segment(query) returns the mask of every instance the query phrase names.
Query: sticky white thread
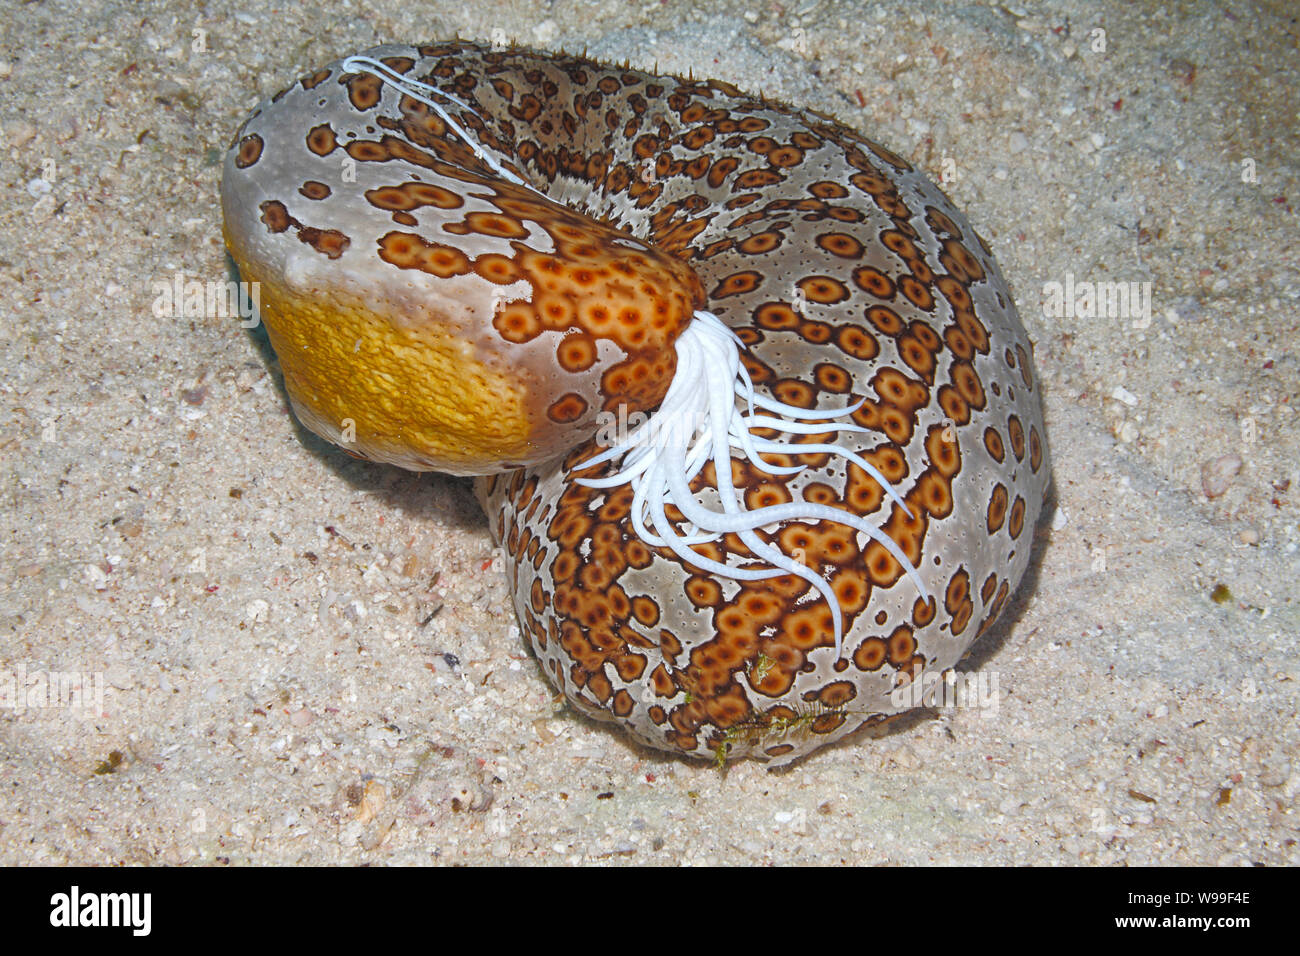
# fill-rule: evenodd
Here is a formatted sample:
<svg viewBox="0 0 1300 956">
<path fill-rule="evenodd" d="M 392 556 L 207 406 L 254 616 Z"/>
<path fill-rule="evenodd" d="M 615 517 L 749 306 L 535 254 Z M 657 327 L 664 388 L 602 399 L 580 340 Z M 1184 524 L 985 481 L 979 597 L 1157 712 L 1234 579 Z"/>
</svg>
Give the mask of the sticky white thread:
<svg viewBox="0 0 1300 956">
<path fill-rule="evenodd" d="M 716 575 L 739 580 L 760 580 L 790 573 L 803 578 L 826 599 L 833 618 L 836 655 L 843 653 L 843 621 L 839 603 L 828 580 L 756 536 L 755 529 L 785 521 L 832 521 L 849 526 L 881 544 L 901 565 L 926 601 L 930 596 L 917 570 L 894 540 L 860 517 L 840 509 L 801 500 L 750 510 L 744 507 L 733 484 L 730 464 L 734 450 L 767 474 L 797 474 L 804 466 L 776 466 L 763 461 L 762 454 L 834 454 L 861 467 L 910 518 L 913 514 L 895 488 L 875 466 L 850 450 L 831 444 L 797 444 L 761 438 L 750 433 L 757 427 L 793 434 L 816 434 L 831 431 L 867 431 L 853 424 L 830 424 L 823 420 L 848 416 L 863 404 L 831 409 L 805 409 L 778 402 L 756 393 L 740 358 L 741 341 L 711 312 L 699 311 L 675 343 L 678 367 L 660 408 L 621 442 L 575 466 L 577 471 L 615 460 L 619 463 L 618 473 L 601 479 L 575 479 L 583 486 L 606 489 L 630 483 L 634 494 L 630 517 L 635 533 L 649 545 L 669 548 L 686 563 Z M 692 550 L 692 545 L 713 541 L 732 532 L 768 567 L 742 567 L 716 561 Z M 716 488 L 722 511 L 707 508 L 690 490 L 689 484 L 709 460 L 714 463 Z M 666 506 L 674 505 L 694 530 L 683 534 L 666 516 Z M 786 417 L 757 414 L 755 408 Z M 738 408 L 738 396 L 747 411 Z"/>
<path fill-rule="evenodd" d="M 438 88 L 401 75 L 381 62 L 365 56 L 351 56 L 342 61 L 341 67 L 345 72 L 369 74 L 394 87 L 404 94 L 430 107 L 458 135 L 477 157 L 501 177 L 513 183 L 543 194 L 488 154 L 483 148 L 443 106 L 430 98 L 426 93 L 437 95 L 482 119 L 481 115 L 469 105 L 454 95 Z"/>
</svg>

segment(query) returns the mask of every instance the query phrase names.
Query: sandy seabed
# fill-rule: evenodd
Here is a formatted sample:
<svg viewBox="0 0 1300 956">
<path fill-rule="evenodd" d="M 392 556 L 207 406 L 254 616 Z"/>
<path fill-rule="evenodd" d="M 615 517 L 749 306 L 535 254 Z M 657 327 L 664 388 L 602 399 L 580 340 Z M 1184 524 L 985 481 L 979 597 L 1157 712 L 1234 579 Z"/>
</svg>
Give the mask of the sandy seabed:
<svg viewBox="0 0 1300 956">
<path fill-rule="evenodd" d="M 490 14 L 461 3 L 324 2 L 305 8 L 261 0 L 191 4 L 98 0 L 21 5 L 9 2 L 0 53 L 0 426 L 4 499 L 0 553 L 0 863 L 898 863 L 1296 864 L 1300 823 L 1298 452 L 1300 273 L 1297 14 L 1289 3 L 1018 3 L 692 2 L 503 4 Z M 823 750 L 780 773 L 742 762 L 725 773 L 640 747 L 557 704 L 514 623 L 498 553 L 466 482 L 357 463 L 294 424 L 265 342 L 228 319 L 154 316 L 155 283 L 226 279 L 217 192 L 223 148 L 253 104 L 312 67 L 377 43 L 459 36 L 578 51 L 666 72 L 692 71 L 835 115 L 940 177 L 995 251 L 1037 348 L 1059 504 L 1018 601 L 969 659 L 999 687 L 997 708 L 938 708 Z M 1150 312 L 1102 317 L 1052 309 L 1051 282 L 1150 283 Z M 20 706 L 7 690 L 62 677 L 101 697 L 90 706 Z"/>
</svg>

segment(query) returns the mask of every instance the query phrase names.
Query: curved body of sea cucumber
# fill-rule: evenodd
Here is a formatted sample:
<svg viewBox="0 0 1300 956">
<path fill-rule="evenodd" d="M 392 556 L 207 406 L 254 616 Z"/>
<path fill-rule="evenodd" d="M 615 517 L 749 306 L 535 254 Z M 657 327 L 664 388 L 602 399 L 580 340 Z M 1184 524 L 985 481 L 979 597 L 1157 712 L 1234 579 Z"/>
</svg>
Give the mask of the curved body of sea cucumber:
<svg viewBox="0 0 1300 956">
<path fill-rule="evenodd" d="M 750 462 L 732 460 L 733 480 L 750 509 L 802 498 L 860 515 L 895 541 L 925 581 L 930 597 L 921 597 L 901 565 L 880 543 L 833 521 L 784 521 L 762 534 L 830 582 L 844 618 L 843 653 L 838 653 L 826 601 L 794 574 L 750 582 L 719 578 L 639 539 L 630 521 L 631 489 L 594 489 L 575 480 L 612 473 L 614 465 L 574 470 L 601 449 L 591 436 L 558 459 L 479 479 L 475 489 L 504 548 L 518 622 L 549 679 L 584 713 L 616 721 L 652 747 L 708 758 L 748 756 L 783 763 L 914 705 L 899 689 L 952 668 L 1003 609 L 1026 568 L 1050 473 L 1032 348 L 989 249 L 939 189 L 908 162 L 831 119 L 744 94 L 728 84 L 653 75 L 575 57 L 453 43 L 366 51 L 401 74 L 454 94 L 471 108 L 455 113 L 488 150 L 574 217 L 636 240 L 635 250 L 671 291 L 674 333 L 698 301 L 692 280 L 697 276 L 708 305 L 748 346 L 742 359 L 758 393 L 804 408 L 862 403 L 851 419 L 865 431 L 837 439 L 876 467 L 903 497 L 904 509 L 863 468 L 810 447 L 834 440 L 832 433 L 800 436 L 809 453 L 765 456 L 770 465 L 806 465 L 797 475 L 767 474 Z M 364 217 L 341 223 L 288 191 L 322 179 L 295 143 L 344 149 L 370 171 L 366 189 L 413 193 L 449 158 L 456 160 L 460 195 L 476 196 L 491 173 L 459 142 L 433 136 L 434 116 L 335 64 L 301 80 L 261 109 L 239 134 L 231 154 L 284 165 L 247 194 L 288 208 L 231 240 L 257 272 L 263 228 L 284 244 L 288 232 L 320 258 L 318 276 L 329 271 L 331 228 L 368 253 L 348 279 L 359 297 L 383 262 L 409 273 L 463 272 L 488 254 L 507 255 L 459 212 L 448 220 L 424 219 L 429 205 L 396 209 L 380 228 Z M 642 368 L 642 403 L 621 402 L 615 390 L 584 398 L 587 410 L 648 407 L 661 395 L 668 333 Z M 532 209 L 504 184 L 491 186 L 495 232 L 533 229 Z M 411 259 L 393 264 L 383 252 L 397 212 L 419 219 Z M 701 556 L 741 564 L 751 555 L 736 535 L 696 546 Z M 708 467 L 691 487 L 707 502 L 714 476 Z M 475 348 L 508 357 L 484 327 Z M 553 351 L 559 330 L 525 323 Z M 665 254 L 690 266 L 687 276 L 657 257 Z M 270 128 L 284 130 L 277 151 L 265 139 Z M 610 367 L 637 359 L 621 346 Z M 495 324 L 497 337 L 509 342 L 513 326 Z M 431 234 L 447 256 L 425 253 Z"/>
</svg>

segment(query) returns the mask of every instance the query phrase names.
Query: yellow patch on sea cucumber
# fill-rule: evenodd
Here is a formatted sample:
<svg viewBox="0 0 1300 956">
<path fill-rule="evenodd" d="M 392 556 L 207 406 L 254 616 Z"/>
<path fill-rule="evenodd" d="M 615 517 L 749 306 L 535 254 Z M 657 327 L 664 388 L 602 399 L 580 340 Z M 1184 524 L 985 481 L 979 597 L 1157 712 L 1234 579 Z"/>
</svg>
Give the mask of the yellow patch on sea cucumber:
<svg viewBox="0 0 1300 956">
<path fill-rule="evenodd" d="M 537 424 L 528 410 L 528 393 L 518 376 L 488 366 L 475 355 L 474 344 L 435 323 L 398 324 L 360 298 L 334 290 L 329 295 L 301 294 L 234 254 L 243 278 L 261 283 L 261 315 L 282 369 L 285 385 L 299 418 L 309 429 L 359 456 L 409 468 L 480 474 L 483 461 L 527 460 L 533 452 L 531 439 Z"/>
</svg>

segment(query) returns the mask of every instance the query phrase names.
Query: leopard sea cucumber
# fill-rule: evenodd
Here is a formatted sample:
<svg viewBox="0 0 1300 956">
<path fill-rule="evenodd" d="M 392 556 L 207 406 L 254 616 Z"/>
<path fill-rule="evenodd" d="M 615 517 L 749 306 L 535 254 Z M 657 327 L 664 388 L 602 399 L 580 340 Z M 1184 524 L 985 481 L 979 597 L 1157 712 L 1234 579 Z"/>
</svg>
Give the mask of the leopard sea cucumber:
<svg viewBox="0 0 1300 956">
<path fill-rule="evenodd" d="M 907 161 L 830 118 L 743 93 L 726 83 L 656 75 L 578 57 L 457 42 L 381 46 L 309 73 L 258 107 L 234 136 L 221 183 L 227 247 L 245 278 L 262 283 L 263 316 L 296 412 L 307 426 L 358 455 L 411 468 L 480 475 L 474 487 L 505 554 L 518 624 L 547 676 L 582 713 L 618 723 L 647 745 L 684 755 L 786 762 L 910 707 L 897 690 L 952 668 L 1001 612 L 1025 571 L 1050 475 L 1033 351 L 990 250 L 940 190 Z M 608 431 L 642 412 L 639 428 Z"/>
</svg>

